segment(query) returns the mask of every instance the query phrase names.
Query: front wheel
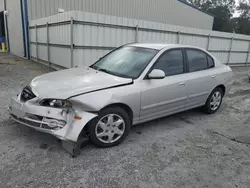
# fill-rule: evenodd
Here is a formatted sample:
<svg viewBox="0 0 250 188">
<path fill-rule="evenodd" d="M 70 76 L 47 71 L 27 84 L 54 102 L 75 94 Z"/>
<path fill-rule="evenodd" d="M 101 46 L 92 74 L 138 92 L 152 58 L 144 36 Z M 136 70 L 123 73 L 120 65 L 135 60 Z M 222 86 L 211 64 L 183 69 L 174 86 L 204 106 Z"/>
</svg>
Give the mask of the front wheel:
<svg viewBox="0 0 250 188">
<path fill-rule="evenodd" d="M 126 112 L 126 111 L 121 108 L 117 107 L 111 107 L 113 108 L 108 108 L 103 110 L 99 113 L 98 117 L 93 120 L 89 125 L 90 138 L 93 143 L 99 147 L 111 147 L 120 144 L 127 136 L 130 130 L 131 125 L 131 121 L 130 118 Z"/>
<path fill-rule="evenodd" d="M 205 113 L 209 114 L 213 114 L 214 113 L 218 110 L 221 105 L 223 97 L 223 92 L 221 88 L 218 87 L 213 90 L 208 98 L 206 103 L 204 107 L 203 108 L 205 112 Z"/>
</svg>

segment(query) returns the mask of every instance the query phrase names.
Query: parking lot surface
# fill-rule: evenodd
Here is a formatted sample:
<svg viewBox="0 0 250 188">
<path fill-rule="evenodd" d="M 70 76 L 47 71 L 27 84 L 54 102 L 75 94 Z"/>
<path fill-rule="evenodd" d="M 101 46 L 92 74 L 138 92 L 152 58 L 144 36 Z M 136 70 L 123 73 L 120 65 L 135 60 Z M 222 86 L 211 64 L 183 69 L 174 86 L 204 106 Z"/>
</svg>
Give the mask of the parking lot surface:
<svg viewBox="0 0 250 188">
<path fill-rule="evenodd" d="M 250 184 L 250 143 L 250 84 L 247 77 L 248 68 L 233 68 L 235 74 L 233 87 L 229 94 L 224 100 L 220 109 L 215 115 L 206 115 L 196 109 L 146 123 L 134 127 L 126 140 L 119 146 L 106 149 L 97 148 L 90 143 L 83 149 L 77 158 L 72 158 L 63 149 L 57 139 L 49 135 L 41 133 L 16 123 L 8 117 L 8 107 L 9 97 L 18 93 L 36 76 L 49 72 L 48 68 L 38 63 L 25 60 L 6 54 L 0 54 L 0 184 L 0 188 L 20 188 L 36 187 L 53 188 L 57 187 L 74 188 L 79 187 L 118 188 L 122 187 L 126 188 L 135 187 L 141 188 L 162 187 L 168 188 L 181 187 L 195 188 L 208 187 L 214 188 L 221 187 L 234 188 L 232 187 L 249 188 Z"/>
</svg>

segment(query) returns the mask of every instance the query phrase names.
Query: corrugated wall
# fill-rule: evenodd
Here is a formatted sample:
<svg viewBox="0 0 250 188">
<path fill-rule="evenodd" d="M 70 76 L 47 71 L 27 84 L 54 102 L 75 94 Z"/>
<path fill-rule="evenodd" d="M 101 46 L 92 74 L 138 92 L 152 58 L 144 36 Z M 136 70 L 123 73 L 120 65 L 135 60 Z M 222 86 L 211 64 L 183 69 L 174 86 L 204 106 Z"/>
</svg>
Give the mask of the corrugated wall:
<svg viewBox="0 0 250 188">
<path fill-rule="evenodd" d="M 7 16 L 8 22 L 9 41 L 10 45 L 10 52 L 14 54 L 22 57 L 24 55 L 23 40 L 22 24 L 21 17 L 20 0 L 7 0 L 6 3 L 7 8 L 8 12 L 8 18 Z"/>
<path fill-rule="evenodd" d="M 0 12 L 4 10 L 4 0 L 0 0 Z"/>
<path fill-rule="evenodd" d="M 245 65 L 250 63 L 250 36 L 192 28 L 165 24 L 153 22 L 110 16 L 98 14 L 76 11 L 70 11 L 65 13 L 36 20 L 30 21 L 31 54 L 32 58 L 44 62 L 48 61 L 53 64 L 68 68 L 78 66 L 87 66 L 91 64 L 114 48 L 124 44 L 133 42 L 156 43 L 176 43 L 197 46 L 208 50 L 223 63 L 233 65 Z M 71 16 L 74 20 L 71 28 Z M 46 22 L 50 23 L 47 31 Z"/>
<path fill-rule="evenodd" d="M 66 11 L 75 10 L 104 14 L 121 17 L 143 20 L 165 23 L 169 24 L 178 25 L 211 30 L 213 23 L 213 17 L 176 0 L 28 0 L 29 19 L 32 20 L 53 15 L 58 14 L 58 8 L 62 8 Z"/>
</svg>

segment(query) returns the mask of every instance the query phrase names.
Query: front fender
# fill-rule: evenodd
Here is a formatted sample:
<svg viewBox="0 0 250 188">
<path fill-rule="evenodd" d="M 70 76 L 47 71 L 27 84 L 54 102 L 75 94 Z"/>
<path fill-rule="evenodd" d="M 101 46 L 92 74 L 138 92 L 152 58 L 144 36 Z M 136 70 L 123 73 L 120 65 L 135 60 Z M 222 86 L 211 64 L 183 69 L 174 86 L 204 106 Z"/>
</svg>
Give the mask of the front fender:
<svg viewBox="0 0 250 188">
<path fill-rule="evenodd" d="M 75 111 L 76 115 L 83 118 L 80 119 L 82 120 L 73 119 L 71 124 L 65 136 L 65 140 L 69 140 L 77 142 L 78 138 L 80 134 L 84 128 L 93 118 L 97 117 L 97 114 L 81 111 Z"/>
<path fill-rule="evenodd" d="M 70 100 L 75 108 L 81 110 L 89 112 L 97 112 L 107 105 L 114 101 L 114 98 L 116 98 L 112 92 L 108 90 L 104 92 L 104 91 L 95 92 L 87 94 L 86 94 L 72 98 Z"/>
<path fill-rule="evenodd" d="M 132 84 L 130 85 L 105 90 L 97 91 L 93 92 L 70 98 L 70 100 L 75 108 L 83 111 L 92 112 L 98 112 L 105 107 L 110 105 L 119 103 L 120 104 L 124 104 L 130 108 L 133 113 L 133 118 L 134 124 L 138 121 L 140 110 L 140 88 L 138 85 Z"/>
</svg>

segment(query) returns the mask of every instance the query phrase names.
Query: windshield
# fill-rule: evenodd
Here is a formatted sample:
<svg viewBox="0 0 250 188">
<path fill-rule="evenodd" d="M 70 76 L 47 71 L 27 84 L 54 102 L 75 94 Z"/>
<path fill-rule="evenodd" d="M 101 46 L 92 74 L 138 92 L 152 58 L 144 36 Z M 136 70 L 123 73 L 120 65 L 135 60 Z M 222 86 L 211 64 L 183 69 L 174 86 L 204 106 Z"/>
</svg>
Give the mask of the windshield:
<svg viewBox="0 0 250 188">
<path fill-rule="evenodd" d="M 105 72 L 111 74 L 122 77 L 133 78 L 138 78 L 148 64 L 157 53 L 158 51 L 153 49 L 134 47 L 125 46 L 125 47 L 120 48 L 112 52 L 98 61 L 93 65 L 92 64 L 91 68 Z"/>
</svg>

